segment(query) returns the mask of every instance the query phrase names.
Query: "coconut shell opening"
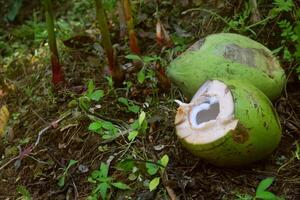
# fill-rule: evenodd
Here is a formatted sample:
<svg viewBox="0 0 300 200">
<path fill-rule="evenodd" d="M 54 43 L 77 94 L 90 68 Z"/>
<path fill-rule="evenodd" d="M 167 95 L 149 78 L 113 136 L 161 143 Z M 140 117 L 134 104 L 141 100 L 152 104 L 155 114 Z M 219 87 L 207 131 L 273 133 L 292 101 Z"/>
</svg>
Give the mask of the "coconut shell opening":
<svg viewBox="0 0 300 200">
<path fill-rule="evenodd" d="M 176 125 L 177 133 L 179 137 L 184 139 L 186 142 L 194 144 L 204 144 L 212 142 L 222 137 L 227 134 L 230 130 L 234 130 L 237 126 L 238 120 L 234 118 L 234 103 L 232 95 L 228 87 L 222 82 L 217 80 L 207 81 L 198 91 L 192 99 L 192 101 L 188 104 L 183 103 L 179 102 L 180 106 L 178 109 L 175 121 Z"/>
</svg>

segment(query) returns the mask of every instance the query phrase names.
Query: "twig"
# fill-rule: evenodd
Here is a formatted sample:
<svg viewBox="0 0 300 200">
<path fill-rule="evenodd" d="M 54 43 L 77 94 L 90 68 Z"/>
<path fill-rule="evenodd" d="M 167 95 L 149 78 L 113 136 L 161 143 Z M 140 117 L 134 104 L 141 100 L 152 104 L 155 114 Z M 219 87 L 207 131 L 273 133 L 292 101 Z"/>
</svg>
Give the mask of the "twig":
<svg viewBox="0 0 300 200">
<path fill-rule="evenodd" d="M 165 185 L 165 187 L 169 196 L 171 200 L 177 200 L 177 197 L 173 189 L 171 188 L 167 185 Z"/>
<path fill-rule="evenodd" d="M 77 187 L 74 181 L 74 179 L 70 174 L 72 182 L 72 183 L 74 190 L 74 200 L 77 200 L 79 195 L 78 192 Z"/>
<path fill-rule="evenodd" d="M 173 189 L 169 186 L 167 182 L 168 182 L 168 175 L 166 170 L 164 170 L 162 176 L 163 181 L 162 179 L 162 181 L 165 188 L 171 200 L 176 200 L 178 199 Z"/>
<path fill-rule="evenodd" d="M 71 114 L 71 112 L 66 113 L 64 116 L 57 120 L 53 122 L 49 125 L 40 131 L 38 135 L 37 139 L 34 145 L 27 148 L 22 151 L 21 149 L 19 155 L 11 159 L 0 167 L 0 171 L 10 164 L 12 162 L 16 160 L 20 159 L 20 160 L 29 155 L 30 155 L 34 148 L 39 144 L 41 136 L 49 129 L 52 127 L 54 127 L 61 121 Z"/>
<path fill-rule="evenodd" d="M 31 109 L 32 112 L 41 120 L 45 123 L 47 123 L 34 109 Z"/>
<path fill-rule="evenodd" d="M 38 135 L 37 139 L 33 147 L 33 149 L 39 144 L 41 136 L 49 129 L 54 127 L 61 121 L 67 117 L 72 113 L 70 112 L 68 112 L 68 113 L 64 115 L 64 116 L 57 120 L 53 122 L 49 125 L 40 131 Z"/>
<path fill-rule="evenodd" d="M 18 159 L 20 157 L 18 156 L 17 156 L 13 158 L 6 163 L 4 165 L 0 167 L 0 171 L 12 162 Z"/>
<path fill-rule="evenodd" d="M 206 12 L 218 18 L 224 22 L 225 24 L 229 25 L 229 24 L 225 19 L 225 18 L 213 11 L 201 8 L 193 8 L 186 10 L 181 13 L 183 15 L 187 14 L 188 12 L 197 11 L 201 11 Z"/>
<path fill-rule="evenodd" d="M 92 112 L 88 110 L 84 110 L 86 113 L 95 117 L 99 118 L 103 120 L 110 121 L 114 123 L 118 124 L 126 128 L 130 127 L 129 126 L 128 124 L 121 120 L 108 117 L 94 112 Z"/>
</svg>

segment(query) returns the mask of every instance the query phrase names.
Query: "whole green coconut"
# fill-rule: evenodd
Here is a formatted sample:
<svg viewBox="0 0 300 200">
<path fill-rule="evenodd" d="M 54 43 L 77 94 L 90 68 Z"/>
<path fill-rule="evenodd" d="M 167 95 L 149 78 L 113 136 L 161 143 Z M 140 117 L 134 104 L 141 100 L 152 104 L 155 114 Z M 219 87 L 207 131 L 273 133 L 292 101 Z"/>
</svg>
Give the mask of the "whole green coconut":
<svg viewBox="0 0 300 200">
<path fill-rule="evenodd" d="M 195 155 L 209 162 L 218 166 L 239 166 L 263 159 L 271 153 L 279 144 L 281 137 L 281 127 L 276 113 L 270 101 L 260 90 L 248 83 L 244 83 L 240 80 L 221 81 L 219 80 L 209 80 L 203 84 L 194 96 L 189 104 L 178 102 L 180 106 L 177 111 L 175 122 L 177 136 L 185 148 Z"/>
<path fill-rule="evenodd" d="M 284 86 L 286 79 L 284 71 L 275 57 L 273 56 L 271 51 L 261 44 L 247 37 L 236 34 L 224 33 L 210 35 L 197 42 L 193 45 L 183 54 L 171 62 L 167 70 L 167 74 L 171 81 L 177 85 L 187 97 L 192 97 L 198 89 L 206 80 L 215 78 L 236 79 L 251 83 L 263 92 L 268 97 L 273 100 L 279 97 Z"/>
</svg>

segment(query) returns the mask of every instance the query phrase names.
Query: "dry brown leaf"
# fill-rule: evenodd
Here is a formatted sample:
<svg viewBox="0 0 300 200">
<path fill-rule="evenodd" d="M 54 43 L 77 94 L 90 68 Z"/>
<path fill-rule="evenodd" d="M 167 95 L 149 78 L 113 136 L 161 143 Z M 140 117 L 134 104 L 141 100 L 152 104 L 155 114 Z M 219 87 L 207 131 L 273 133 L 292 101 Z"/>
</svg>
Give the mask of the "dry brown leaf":
<svg viewBox="0 0 300 200">
<path fill-rule="evenodd" d="M 0 110 L 0 138 L 2 138 L 4 134 L 5 128 L 9 119 L 9 116 L 10 114 L 6 105 L 3 105 Z"/>
<path fill-rule="evenodd" d="M 5 92 L 1 89 L 0 90 L 0 99 L 5 96 L 6 96 L 7 93 Z"/>
</svg>

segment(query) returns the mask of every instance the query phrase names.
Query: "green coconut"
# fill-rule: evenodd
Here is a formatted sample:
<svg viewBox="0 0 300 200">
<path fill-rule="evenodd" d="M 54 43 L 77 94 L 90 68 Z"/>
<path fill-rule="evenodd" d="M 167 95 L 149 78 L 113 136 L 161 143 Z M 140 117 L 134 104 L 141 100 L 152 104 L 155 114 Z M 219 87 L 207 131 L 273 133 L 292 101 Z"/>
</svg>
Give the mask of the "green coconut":
<svg viewBox="0 0 300 200">
<path fill-rule="evenodd" d="M 279 144 L 281 137 L 281 127 L 276 113 L 269 99 L 259 90 L 251 84 L 238 80 L 223 81 L 217 80 L 209 80 L 204 83 L 194 96 L 189 104 L 184 103 L 177 101 L 180 105 L 175 118 L 176 132 L 179 139 L 185 148 L 195 155 L 209 162 L 218 166 L 239 166 L 254 162 L 262 159 L 269 155 Z"/>
<path fill-rule="evenodd" d="M 281 67 L 277 59 L 273 56 L 271 51 L 261 44 L 247 37 L 236 34 L 224 33 L 210 35 L 197 42 L 188 49 L 187 51 L 171 62 L 167 70 L 167 75 L 182 91 L 187 97 L 192 97 L 198 89 L 206 80 L 215 78 L 238 79 L 249 82 L 265 93 L 266 96 L 273 100 L 279 97 L 285 84 L 286 78 L 284 71 Z"/>
</svg>

